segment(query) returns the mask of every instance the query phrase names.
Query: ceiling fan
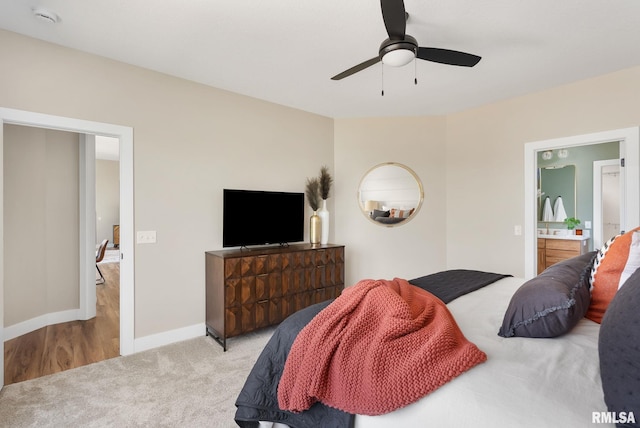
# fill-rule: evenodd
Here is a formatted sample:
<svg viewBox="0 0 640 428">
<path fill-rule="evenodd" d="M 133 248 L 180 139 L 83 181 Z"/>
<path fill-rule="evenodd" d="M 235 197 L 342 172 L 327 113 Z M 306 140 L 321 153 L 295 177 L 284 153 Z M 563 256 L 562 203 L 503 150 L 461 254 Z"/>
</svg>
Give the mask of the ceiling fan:
<svg viewBox="0 0 640 428">
<path fill-rule="evenodd" d="M 389 37 L 380 44 L 378 56 L 372 58 L 346 70 L 332 77 L 331 80 L 340 80 L 365 69 L 381 61 L 385 64 L 398 67 L 408 64 L 417 57 L 423 60 L 458 66 L 473 67 L 480 61 L 481 57 L 468 53 L 445 49 L 428 47 L 419 47 L 415 38 L 405 33 L 408 16 L 405 9 L 403 0 L 381 0 L 382 17 Z"/>
</svg>

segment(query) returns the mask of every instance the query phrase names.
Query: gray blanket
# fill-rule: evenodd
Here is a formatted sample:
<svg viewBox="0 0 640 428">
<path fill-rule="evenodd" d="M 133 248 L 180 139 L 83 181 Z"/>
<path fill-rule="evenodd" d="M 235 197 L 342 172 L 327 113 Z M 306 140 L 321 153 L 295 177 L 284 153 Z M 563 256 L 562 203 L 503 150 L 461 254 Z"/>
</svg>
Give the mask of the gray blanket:
<svg viewBox="0 0 640 428">
<path fill-rule="evenodd" d="M 280 324 L 260 355 L 248 377 L 246 382 L 237 399 L 235 421 L 242 428 L 257 428 L 260 421 L 268 421 L 284 423 L 293 428 L 342 427 L 353 427 L 353 415 L 328 407 L 321 403 L 316 403 L 308 410 L 298 414 L 281 410 L 278 405 L 277 394 L 277 389 L 287 356 L 292 344 L 300 330 L 319 312 L 331 303 L 332 300 L 310 306 L 291 315 Z"/>
<path fill-rule="evenodd" d="M 463 295 L 477 290 L 498 280 L 513 275 L 491 273 L 487 272 L 471 270 L 458 269 L 443 271 L 407 281 L 411 284 L 424 289 L 430 292 L 440 299 L 446 304 Z"/>
</svg>

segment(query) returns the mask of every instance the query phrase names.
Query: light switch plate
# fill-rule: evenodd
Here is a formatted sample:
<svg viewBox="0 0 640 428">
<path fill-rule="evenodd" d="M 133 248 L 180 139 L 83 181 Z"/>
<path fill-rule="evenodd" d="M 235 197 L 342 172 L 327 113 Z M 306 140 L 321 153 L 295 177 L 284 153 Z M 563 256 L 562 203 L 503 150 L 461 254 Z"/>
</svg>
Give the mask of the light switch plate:
<svg viewBox="0 0 640 428">
<path fill-rule="evenodd" d="M 138 231 L 137 234 L 137 243 L 140 244 L 156 243 L 156 231 Z"/>
</svg>

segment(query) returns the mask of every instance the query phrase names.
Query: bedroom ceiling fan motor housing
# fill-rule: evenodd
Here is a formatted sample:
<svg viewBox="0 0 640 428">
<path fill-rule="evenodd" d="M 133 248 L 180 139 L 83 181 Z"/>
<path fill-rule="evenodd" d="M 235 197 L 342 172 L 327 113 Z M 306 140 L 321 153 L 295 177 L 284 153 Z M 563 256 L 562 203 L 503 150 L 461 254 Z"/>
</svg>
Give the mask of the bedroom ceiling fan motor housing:
<svg viewBox="0 0 640 428">
<path fill-rule="evenodd" d="M 379 57 L 384 64 L 396 67 L 404 66 L 415 59 L 418 51 L 418 44 L 416 39 L 409 35 L 405 35 L 403 39 L 391 39 L 389 38 L 382 42 L 379 49 Z"/>
</svg>

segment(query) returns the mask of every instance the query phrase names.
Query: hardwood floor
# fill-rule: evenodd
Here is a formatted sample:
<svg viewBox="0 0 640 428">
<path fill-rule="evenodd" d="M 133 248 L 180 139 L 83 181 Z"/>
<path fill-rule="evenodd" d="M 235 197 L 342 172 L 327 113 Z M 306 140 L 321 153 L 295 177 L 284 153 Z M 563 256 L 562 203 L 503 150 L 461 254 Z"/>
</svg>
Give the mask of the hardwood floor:
<svg viewBox="0 0 640 428">
<path fill-rule="evenodd" d="M 119 305 L 120 263 L 101 263 L 100 268 L 105 278 L 105 283 L 96 285 L 97 303 L 95 318 L 85 321 L 75 321 L 48 326 L 5 342 L 4 347 L 5 366 L 4 371 L 6 385 L 54 373 L 119 356 Z"/>
</svg>

